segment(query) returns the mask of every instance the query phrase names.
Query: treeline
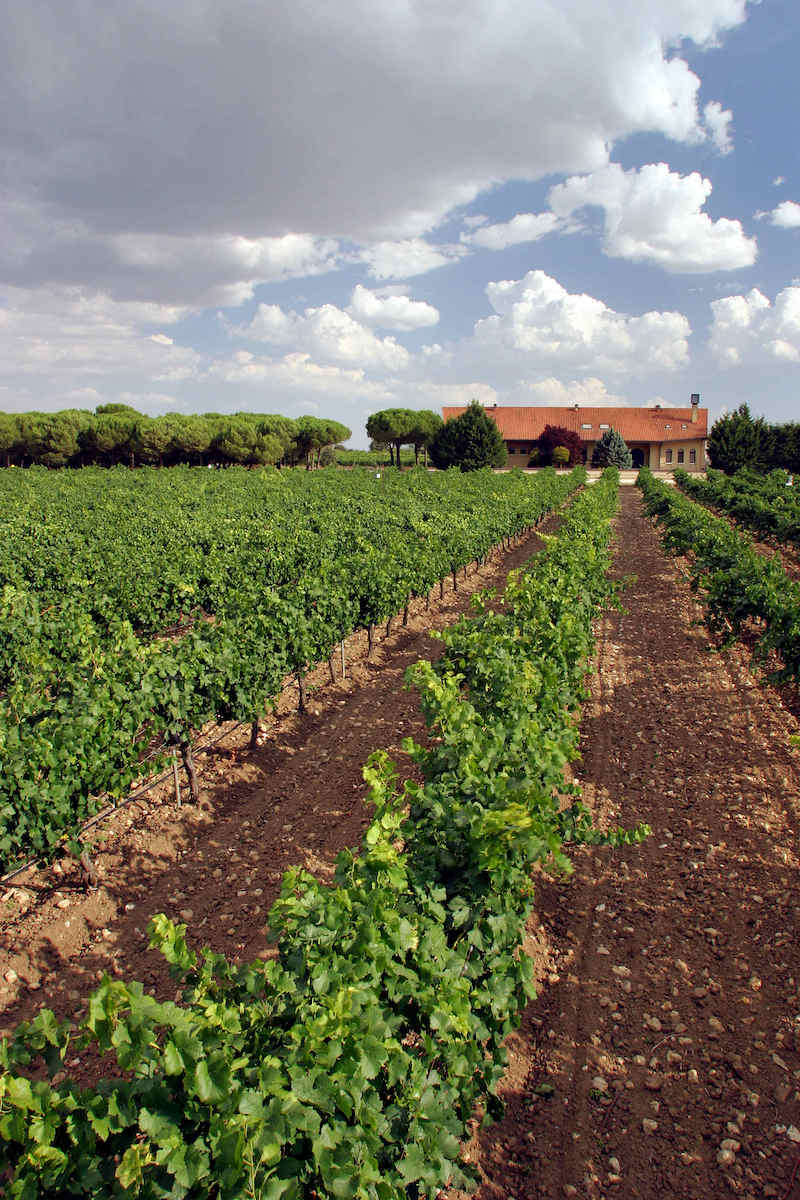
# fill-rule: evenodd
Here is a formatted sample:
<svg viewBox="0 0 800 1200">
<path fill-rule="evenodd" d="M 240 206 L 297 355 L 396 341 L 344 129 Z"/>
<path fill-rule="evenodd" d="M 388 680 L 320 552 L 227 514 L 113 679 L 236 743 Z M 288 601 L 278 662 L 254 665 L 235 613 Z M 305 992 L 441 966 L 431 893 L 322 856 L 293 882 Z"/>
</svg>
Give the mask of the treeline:
<svg viewBox="0 0 800 1200">
<path fill-rule="evenodd" d="M 305 465 L 311 469 L 333 458 L 332 447 L 350 438 L 352 431 L 340 422 L 307 416 L 295 420 L 279 415 L 240 412 L 232 414 L 171 414 L 152 418 L 124 404 L 101 405 L 94 411 L 71 409 L 52 413 L 34 412 L 18 414 L 0 413 L 0 463 L 6 467 L 40 465 L 51 467 L 173 465 Z"/>
<path fill-rule="evenodd" d="M 742 404 L 738 409 L 719 418 L 714 424 L 709 435 L 708 454 L 714 468 L 732 474 L 743 468 L 749 468 L 760 473 L 783 468 L 791 473 L 800 472 L 800 422 L 791 422 L 780 424 L 769 423 L 763 416 L 752 417 L 748 405 Z"/>
</svg>

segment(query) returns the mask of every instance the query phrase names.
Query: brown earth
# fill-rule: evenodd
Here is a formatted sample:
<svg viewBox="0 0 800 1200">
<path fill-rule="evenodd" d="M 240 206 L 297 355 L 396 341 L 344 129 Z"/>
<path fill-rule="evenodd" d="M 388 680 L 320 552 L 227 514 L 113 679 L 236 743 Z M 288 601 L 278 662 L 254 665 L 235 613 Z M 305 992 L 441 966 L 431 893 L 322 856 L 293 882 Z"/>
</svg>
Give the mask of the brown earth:
<svg viewBox="0 0 800 1200">
<path fill-rule="evenodd" d="M 625 611 L 608 616 L 599 627 L 598 668 L 582 724 L 582 761 L 578 766 L 586 801 L 601 824 L 649 822 L 654 834 L 643 845 L 615 851 L 583 847 L 573 854 L 574 873 L 569 879 L 539 881 L 535 930 L 551 951 L 548 971 L 511 1044 L 504 1119 L 474 1140 L 469 1149 L 484 1178 L 477 1200 L 624 1197 L 639 1198 L 800 1197 L 800 1180 L 791 1188 L 800 1154 L 800 946 L 797 927 L 800 767 L 796 722 L 773 691 L 760 686 L 741 651 L 713 653 L 679 563 L 665 560 L 634 489 L 623 489 L 615 571 L 637 576 L 624 595 Z"/>
<path fill-rule="evenodd" d="M 637 577 L 625 593 L 625 609 L 600 622 L 596 674 L 582 724 L 582 762 L 576 765 L 586 800 L 601 824 L 649 822 L 655 832 L 643 845 L 622 850 L 578 848 L 569 879 L 540 876 L 530 941 L 541 989 L 509 1044 L 505 1119 L 475 1137 L 467 1149 L 484 1178 L 477 1200 L 674 1196 L 693 1200 L 734 1195 L 800 1200 L 800 1182 L 791 1190 L 800 1151 L 800 945 L 797 929 L 800 754 L 793 740 L 799 727 L 775 692 L 761 687 L 740 650 L 713 654 L 679 564 L 664 559 L 635 489 L 622 488 L 616 571 Z M 87 893 L 76 870 L 31 872 L 5 897 L 0 942 L 0 1001 L 6 1028 L 46 1003 L 62 1015 L 80 1010 L 102 970 L 140 979 L 162 996 L 173 987 L 144 934 L 148 916 L 161 910 L 189 923 L 193 940 L 246 960 L 265 950 L 264 918 L 284 868 L 298 862 L 327 875 L 338 849 L 356 843 L 367 818 L 360 765 L 376 747 L 396 752 L 403 736 L 423 734 L 416 698 L 400 686 L 406 665 L 439 649 L 425 632 L 466 606 L 466 586 L 496 584 L 536 548 L 532 537 L 425 612 L 420 603 L 408 629 L 398 628 L 368 662 L 349 665 L 349 679 L 322 686 L 328 670 L 318 671 L 311 713 L 289 715 L 297 696 L 288 691 L 261 747 L 249 752 L 243 729 L 201 759 L 203 804 L 176 809 L 166 790 L 117 813 L 96 853 L 102 886 Z M 70 1073 L 91 1079 L 93 1064 L 74 1062 Z M 357 638 L 347 656 L 364 649 Z"/>
</svg>

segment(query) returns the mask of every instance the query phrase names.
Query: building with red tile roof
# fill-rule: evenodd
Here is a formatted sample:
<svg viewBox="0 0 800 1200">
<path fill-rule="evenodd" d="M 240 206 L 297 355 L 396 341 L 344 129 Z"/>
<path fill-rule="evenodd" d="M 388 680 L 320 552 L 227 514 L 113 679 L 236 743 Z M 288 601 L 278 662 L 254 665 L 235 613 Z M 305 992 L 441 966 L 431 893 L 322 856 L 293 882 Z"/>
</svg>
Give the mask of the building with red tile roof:
<svg viewBox="0 0 800 1200">
<path fill-rule="evenodd" d="M 606 431 L 612 428 L 621 434 L 632 453 L 635 468 L 646 464 L 653 470 L 670 470 L 678 466 L 690 471 L 704 471 L 707 465 L 705 449 L 708 435 L 708 410 L 700 407 L 698 395 L 694 394 L 689 407 L 587 407 L 576 405 L 569 407 L 486 406 L 486 412 L 497 424 L 508 450 L 510 466 L 527 466 L 538 439 L 547 425 L 564 428 L 578 433 L 585 448 L 585 462 L 591 463 L 592 452 Z M 441 410 L 445 422 L 466 412 L 465 407 L 446 407 Z"/>
</svg>

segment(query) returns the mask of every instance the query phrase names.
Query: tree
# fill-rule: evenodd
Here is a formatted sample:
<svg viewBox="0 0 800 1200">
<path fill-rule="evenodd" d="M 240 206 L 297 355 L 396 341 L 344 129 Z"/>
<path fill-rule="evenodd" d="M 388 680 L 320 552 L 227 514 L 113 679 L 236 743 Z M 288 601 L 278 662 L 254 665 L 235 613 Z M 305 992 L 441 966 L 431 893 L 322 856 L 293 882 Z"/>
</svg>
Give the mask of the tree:
<svg viewBox="0 0 800 1200">
<path fill-rule="evenodd" d="M 8 413 L 0 413 L 0 454 L 6 467 L 10 467 L 12 456 L 19 452 L 20 436 L 20 426 L 18 416 Z"/>
<path fill-rule="evenodd" d="M 422 447 L 425 456 L 424 460 L 426 467 L 429 447 L 434 437 L 443 424 L 442 418 L 432 410 L 418 410 L 413 413 L 413 419 L 409 429 L 409 440 L 414 447 L 415 455 L 415 466 L 419 461 L 419 451 Z"/>
<path fill-rule="evenodd" d="M 214 433 L 210 424 L 204 417 L 192 415 L 176 415 L 171 420 L 172 434 L 168 451 L 171 462 L 194 463 L 202 462 L 210 448 Z"/>
<path fill-rule="evenodd" d="M 133 467 L 134 455 L 134 440 L 138 423 L 146 419 L 132 409 L 98 415 L 93 423 L 79 433 L 78 438 L 81 451 L 93 461 L 103 465 L 112 465 L 128 460 Z"/>
<path fill-rule="evenodd" d="M 66 466 L 76 460 L 79 452 L 79 434 L 91 425 L 93 419 L 90 413 L 77 410 L 66 410 L 50 414 L 41 414 L 38 422 L 33 428 L 33 441 L 28 451 L 35 462 L 54 468 Z"/>
<path fill-rule="evenodd" d="M 280 441 L 273 434 L 260 434 L 254 422 L 242 419 L 241 414 L 236 414 L 228 423 L 213 439 L 212 448 L 215 454 L 225 462 L 251 466 L 273 464 L 279 460 L 283 453 Z"/>
<path fill-rule="evenodd" d="M 276 414 L 258 414 L 257 428 L 259 433 L 276 436 L 282 447 L 281 461 L 289 458 L 294 447 L 298 429 L 296 420 Z"/>
<path fill-rule="evenodd" d="M 708 443 L 708 453 L 712 466 L 731 475 L 743 467 L 750 467 L 757 470 L 764 470 L 768 430 L 763 416 L 753 420 L 747 404 L 742 404 L 735 412 L 719 417 L 712 427 Z"/>
<path fill-rule="evenodd" d="M 164 455 L 172 441 L 175 431 L 171 419 L 167 417 L 160 417 L 154 418 L 142 417 L 136 427 L 132 440 L 132 445 L 135 456 L 139 462 L 152 463 L 157 463 L 159 467 L 163 467 Z"/>
<path fill-rule="evenodd" d="M 307 470 L 318 465 L 321 452 L 325 446 L 332 446 L 351 437 L 353 432 L 341 423 L 309 416 L 303 416 L 296 421 L 297 430 L 294 441 L 298 456 L 305 457 Z"/>
<path fill-rule="evenodd" d="M 435 435 L 429 448 L 433 465 L 441 469 L 456 465 L 463 471 L 477 470 L 486 467 L 497 467 L 505 465 L 507 458 L 507 451 L 498 427 L 478 401 L 474 399 L 465 412 L 460 416 L 446 422 Z"/>
<path fill-rule="evenodd" d="M 538 440 L 538 446 L 541 456 L 540 461 L 545 464 L 552 464 L 554 451 L 557 447 L 563 447 L 567 449 L 568 453 L 567 461 L 569 465 L 574 465 L 583 461 L 583 443 L 577 431 L 548 424 L 543 431 Z"/>
<path fill-rule="evenodd" d="M 630 469 L 632 465 L 632 454 L 620 433 L 612 428 L 605 432 L 595 447 L 592 457 L 592 466 L 598 467 L 615 466 L 621 469 Z"/>
<path fill-rule="evenodd" d="M 368 419 L 366 429 L 368 436 L 375 441 L 389 445 L 393 464 L 400 468 L 401 463 L 400 452 L 403 444 L 410 444 L 413 439 L 414 431 L 418 429 L 418 411 L 401 408 L 390 408 L 371 415 Z M 395 455 L 391 454 L 394 446 Z"/>
</svg>

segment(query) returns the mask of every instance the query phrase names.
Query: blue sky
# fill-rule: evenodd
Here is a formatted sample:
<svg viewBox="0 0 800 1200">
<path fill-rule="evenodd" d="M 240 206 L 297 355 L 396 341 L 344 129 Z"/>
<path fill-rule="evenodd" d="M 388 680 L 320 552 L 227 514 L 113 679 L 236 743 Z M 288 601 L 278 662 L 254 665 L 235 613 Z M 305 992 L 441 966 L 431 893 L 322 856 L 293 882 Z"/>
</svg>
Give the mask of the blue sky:
<svg viewBox="0 0 800 1200">
<path fill-rule="evenodd" d="M 800 419 L 800 169 L 799 6 L 792 0 L 527 0 L 343 0 L 338 6 L 256 4 L 248 0 L 109 0 L 101 9 L 71 0 L 31 0 L 8 13 L 0 59 L 7 95 L 0 118 L 0 407 L 10 411 L 83 407 L 121 400 L 150 413 L 248 410 L 329 416 L 348 424 L 360 446 L 368 413 L 392 405 L 429 409 L 478 399 L 505 404 L 685 404 L 696 390 L 713 416 L 744 401 L 773 421 Z"/>
</svg>

